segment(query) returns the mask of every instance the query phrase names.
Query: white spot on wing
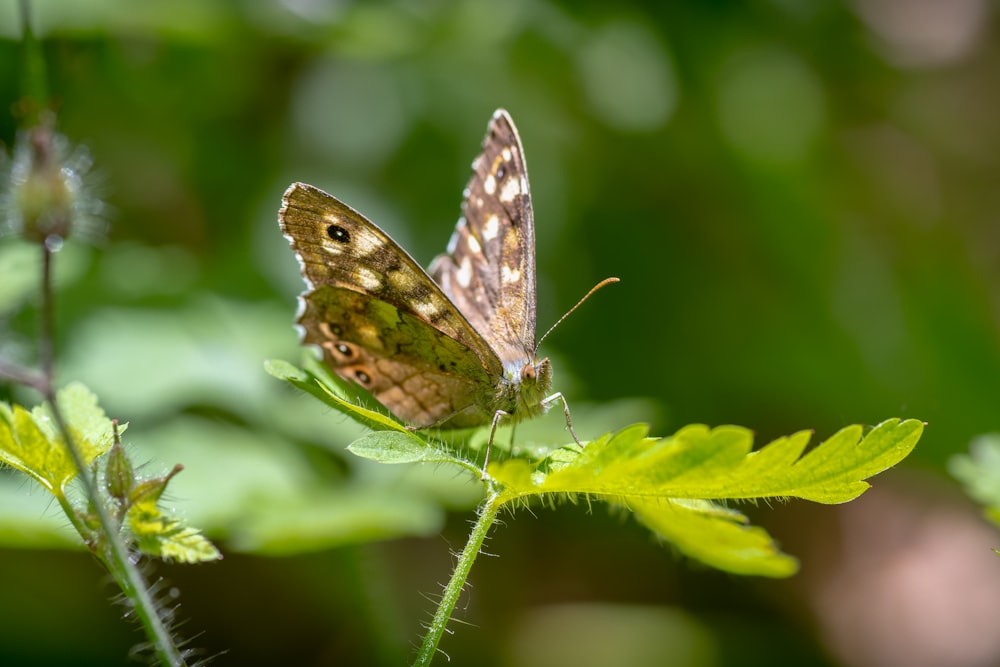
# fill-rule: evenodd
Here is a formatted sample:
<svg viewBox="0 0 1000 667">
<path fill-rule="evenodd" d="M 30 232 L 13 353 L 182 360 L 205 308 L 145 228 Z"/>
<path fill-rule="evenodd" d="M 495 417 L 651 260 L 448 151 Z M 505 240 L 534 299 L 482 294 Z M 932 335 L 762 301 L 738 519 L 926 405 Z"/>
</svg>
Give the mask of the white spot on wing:
<svg viewBox="0 0 1000 667">
<path fill-rule="evenodd" d="M 499 198 L 503 202 L 508 203 L 512 201 L 517 195 L 521 193 L 521 185 L 519 179 L 509 178 L 503 183 Z"/>
<path fill-rule="evenodd" d="M 465 217 L 463 216 L 459 218 L 459 219 L 455 230 L 448 243 L 446 250 L 448 254 L 454 254 L 456 250 L 460 231 L 467 225 Z"/>
<path fill-rule="evenodd" d="M 486 177 L 484 181 L 484 191 L 489 195 L 493 195 L 496 190 L 496 178 L 491 174 Z"/>
<path fill-rule="evenodd" d="M 481 253 L 482 249 L 480 244 L 476 238 L 470 234 L 467 241 L 469 249 L 472 253 L 477 254 Z"/>
<path fill-rule="evenodd" d="M 360 286 L 371 292 L 379 291 L 382 287 L 382 279 L 380 275 L 374 271 L 366 267 L 358 267 L 356 271 L 355 276 Z"/>
<path fill-rule="evenodd" d="M 512 154 L 510 149 L 505 147 L 502 151 L 501 154 L 503 158 L 506 162 L 511 160 Z"/>
<path fill-rule="evenodd" d="M 502 281 L 505 283 L 512 283 L 517 282 L 520 278 L 521 274 L 519 269 L 504 265 L 502 268 Z"/>
<path fill-rule="evenodd" d="M 461 287 L 468 288 L 471 283 L 472 275 L 472 269 L 470 259 L 468 256 L 462 258 L 462 261 L 459 269 L 456 273 L 456 279 Z"/>
<path fill-rule="evenodd" d="M 406 291 L 412 289 L 414 284 L 414 279 L 412 275 L 402 270 L 397 270 L 390 273 L 388 277 L 393 286 L 400 290 Z"/>
<path fill-rule="evenodd" d="M 416 301 L 412 302 L 412 306 L 417 313 L 427 320 L 431 320 L 439 311 L 438 305 L 432 300 L 426 301 Z"/>
<path fill-rule="evenodd" d="M 367 256 L 381 248 L 383 244 L 381 240 L 374 235 L 367 232 L 356 233 L 353 240 L 353 244 L 356 249 L 359 256 Z"/>
<path fill-rule="evenodd" d="M 486 221 L 483 230 L 483 238 L 487 241 L 491 241 L 497 237 L 499 232 L 499 220 L 497 215 L 491 214 Z"/>
<path fill-rule="evenodd" d="M 343 251 L 343 245 L 325 236 L 322 237 L 322 245 L 325 251 L 332 255 L 340 255 Z"/>
</svg>

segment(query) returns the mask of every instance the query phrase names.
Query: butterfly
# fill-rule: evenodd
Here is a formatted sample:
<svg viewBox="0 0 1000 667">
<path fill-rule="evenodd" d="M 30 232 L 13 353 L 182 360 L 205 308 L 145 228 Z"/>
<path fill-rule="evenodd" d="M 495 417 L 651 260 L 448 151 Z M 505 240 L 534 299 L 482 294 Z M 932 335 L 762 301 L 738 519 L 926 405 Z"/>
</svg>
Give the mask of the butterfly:
<svg viewBox="0 0 1000 667">
<path fill-rule="evenodd" d="M 336 198 L 309 184 L 293 183 L 284 194 L 278 222 L 299 261 L 307 288 L 300 298 L 298 320 L 302 343 L 319 346 L 326 363 L 342 378 L 358 384 L 412 428 L 466 428 L 491 425 L 485 460 L 501 419 L 517 423 L 561 401 L 569 430 L 579 444 L 563 394 L 551 393 L 552 375 L 550 359 L 537 357 L 535 244 L 533 212 L 523 149 L 511 116 L 501 108 L 494 113 L 462 199 L 462 213 L 445 253 L 434 259 L 426 273 L 401 246 L 372 222 Z"/>
</svg>

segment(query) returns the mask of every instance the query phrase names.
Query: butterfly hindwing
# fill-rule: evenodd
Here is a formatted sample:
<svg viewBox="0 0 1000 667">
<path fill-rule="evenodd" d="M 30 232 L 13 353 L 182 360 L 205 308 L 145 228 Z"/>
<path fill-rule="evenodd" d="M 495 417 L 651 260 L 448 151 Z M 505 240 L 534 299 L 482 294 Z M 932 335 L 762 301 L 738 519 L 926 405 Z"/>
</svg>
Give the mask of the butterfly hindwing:
<svg viewBox="0 0 1000 667">
<path fill-rule="evenodd" d="M 516 129 L 508 113 L 501 109 L 495 113 L 489 125 L 481 153 L 473 163 L 473 174 L 466 190 L 462 205 L 462 216 L 450 241 L 447 253 L 435 258 L 429 272 L 466 318 L 483 336 L 505 365 L 528 364 L 534 360 L 536 323 L 534 222 L 524 152 Z"/>
<path fill-rule="evenodd" d="M 387 302 L 370 298 L 356 291 L 331 285 L 321 285 L 312 291 L 299 320 L 304 332 L 303 343 L 319 345 L 327 362 L 342 377 L 357 383 L 409 424 L 422 427 L 441 424 L 445 420 L 456 418 L 452 426 L 481 424 L 484 418 L 478 414 L 477 400 L 492 387 L 491 379 L 474 354 L 459 342 Z"/>
</svg>

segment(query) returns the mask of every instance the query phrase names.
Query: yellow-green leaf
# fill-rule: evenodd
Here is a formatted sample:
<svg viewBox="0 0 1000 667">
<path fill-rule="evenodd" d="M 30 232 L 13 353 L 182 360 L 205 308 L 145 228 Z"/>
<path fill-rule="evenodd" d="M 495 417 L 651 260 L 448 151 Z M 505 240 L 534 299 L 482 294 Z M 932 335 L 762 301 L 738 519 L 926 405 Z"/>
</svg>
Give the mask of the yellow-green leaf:
<svg viewBox="0 0 1000 667">
<path fill-rule="evenodd" d="M 0 460 L 34 478 L 53 494 L 61 496 L 65 487 L 78 473 L 64 439 L 56 426 L 49 405 L 41 405 L 29 412 L 20 406 L 0 404 Z M 68 431 L 86 466 L 109 449 L 113 441 L 113 425 L 97 403 L 96 397 L 80 383 L 72 383 L 57 393 L 57 400 Z"/>
<path fill-rule="evenodd" d="M 762 528 L 746 525 L 745 516 L 706 501 L 696 502 L 633 500 L 628 505 L 640 521 L 661 537 L 676 546 L 682 553 L 719 569 L 738 574 L 777 577 L 788 577 L 798 570 L 798 561 L 778 549 L 766 531 Z"/>
<path fill-rule="evenodd" d="M 156 557 L 188 563 L 216 560 L 222 557 L 219 551 L 196 529 L 186 526 L 180 520 L 165 515 L 157 505 L 158 494 L 147 494 L 144 498 L 131 504 L 127 516 L 129 528 L 134 536 L 141 551 Z"/>
</svg>

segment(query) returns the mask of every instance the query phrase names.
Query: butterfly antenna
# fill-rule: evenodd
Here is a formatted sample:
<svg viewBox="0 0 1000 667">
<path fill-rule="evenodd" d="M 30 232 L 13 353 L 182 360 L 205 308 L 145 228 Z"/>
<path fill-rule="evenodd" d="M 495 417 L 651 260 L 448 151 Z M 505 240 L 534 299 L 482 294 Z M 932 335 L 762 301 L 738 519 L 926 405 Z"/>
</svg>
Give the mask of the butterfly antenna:
<svg viewBox="0 0 1000 667">
<path fill-rule="evenodd" d="M 551 332 L 571 314 L 577 309 L 598 290 L 610 284 L 619 282 L 618 277 L 610 277 L 601 281 L 593 287 L 568 311 L 555 322 L 537 342 L 536 349 L 540 347 L 542 342 Z"/>
</svg>

